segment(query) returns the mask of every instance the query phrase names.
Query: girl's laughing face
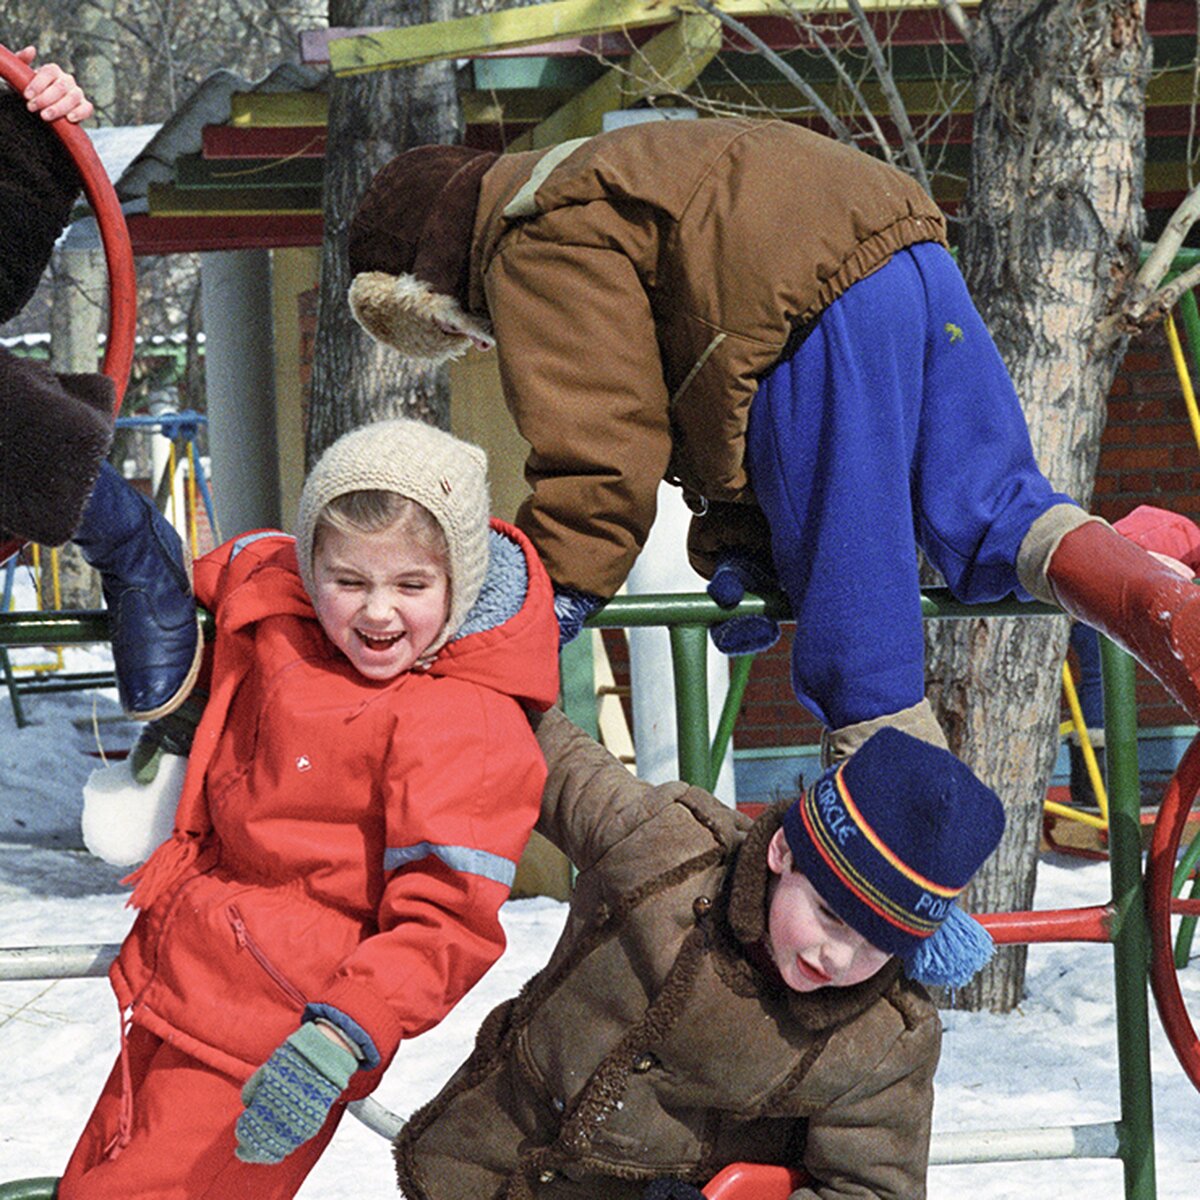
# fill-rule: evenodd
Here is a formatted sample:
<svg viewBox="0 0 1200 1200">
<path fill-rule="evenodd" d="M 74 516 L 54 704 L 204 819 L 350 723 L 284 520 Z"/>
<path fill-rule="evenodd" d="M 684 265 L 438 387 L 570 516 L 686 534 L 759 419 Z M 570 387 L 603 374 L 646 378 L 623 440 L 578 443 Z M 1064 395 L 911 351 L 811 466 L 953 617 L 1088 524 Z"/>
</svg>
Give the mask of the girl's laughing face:
<svg viewBox="0 0 1200 1200">
<path fill-rule="evenodd" d="M 398 537 L 394 529 L 369 534 L 322 527 L 316 537 L 313 566 L 315 585 L 314 607 L 325 633 L 361 674 L 372 680 L 389 680 L 413 668 L 441 631 L 450 613 L 450 580 L 441 558 L 408 537 Z"/>
</svg>

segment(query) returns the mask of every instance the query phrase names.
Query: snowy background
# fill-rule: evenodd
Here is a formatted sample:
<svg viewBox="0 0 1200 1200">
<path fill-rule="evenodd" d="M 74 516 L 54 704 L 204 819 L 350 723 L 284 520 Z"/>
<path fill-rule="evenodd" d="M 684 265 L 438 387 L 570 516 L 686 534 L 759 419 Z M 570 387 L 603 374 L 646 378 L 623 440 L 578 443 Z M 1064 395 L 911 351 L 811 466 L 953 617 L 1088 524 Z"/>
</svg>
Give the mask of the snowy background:
<svg viewBox="0 0 1200 1200">
<path fill-rule="evenodd" d="M 97 739 L 108 751 L 129 748 L 136 730 L 121 718 L 113 692 L 25 696 L 29 726 L 18 730 L 4 691 L 0 695 L 0 945 L 120 941 L 130 922 L 120 872 L 78 849 L 82 783 L 97 764 Z M 947 1013 L 943 1056 L 937 1077 L 935 1132 L 1109 1122 L 1118 1118 L 1115 1029 L 1111 953 L 1103 944 L 1031 947 L 1026 1000 L 1010 1015 Z M 105 979 L 0 983 L 0 1181 L 59 1174 L 116 1054 L 117 1009 Z M 563 923 L 565 906 L 543 898 L 510 902 L 503 915 L 510 945 L 503 958 L 439 1028 L 403 1047 L 376 1097 L 402 1117 L 431 1096 L 468 1051 L 481 1018 L 543 963 Z M 1115 1160 L 936 1166 L 929 1171 L 931 1200 L 1047 1200 L 1058 1197 L 1120 1198 L 1123 1193 L 1121 1164 Z M 1180 1070 L 1156 1019 L 1151 1017 L 1158 1195 L 1163 1200 L 1194 1196 L 1200 1168 L 1200 1097 Z M 347 1117 L 329 1150 L 298 1195 L 304 1200 L 396 1195 L 388 1144 L 358 1121 Z M 1057 908 L 1105 903 L 1110 897 L 1107 865 L 1047 855 L 1040 868 L 1036 907 Z M 107 651 L 66 650 L 68 669 L 91 670 L 107 666 Z M 1185 993 L 1200 1022 L 1200 957 L 1183 972 Z M 17 660 L 46 659 L 45 651 L 16 652 Z"/>
</svg>

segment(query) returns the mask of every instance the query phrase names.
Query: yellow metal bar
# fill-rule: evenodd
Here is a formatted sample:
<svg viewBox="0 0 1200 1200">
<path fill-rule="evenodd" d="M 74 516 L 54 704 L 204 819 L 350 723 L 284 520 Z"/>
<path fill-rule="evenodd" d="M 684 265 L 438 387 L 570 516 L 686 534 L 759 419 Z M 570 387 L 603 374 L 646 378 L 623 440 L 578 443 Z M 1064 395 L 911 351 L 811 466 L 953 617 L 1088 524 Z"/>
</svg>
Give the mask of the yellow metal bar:
<svg viewBox="0 0 1200 1200">
<path fill-rule="evenodd" d="M 1100 830 L 1107 830 L 1108 824 L 1106 820 L 1094 814 L 1088 813 L 1054 801 L 1047 800 L 1043 806 L 1046 812 L 1087 825 Z"/>
<path fill-rule="evenodd" d="M 191 553 L 193 561 L 199 557 L 198 534 L 196 514 L 196 472 L 198 468 L 194 441 L 187 442 L 189 470 L 187 476 L 187 523 Z"/>
<path fill-rule="evenodd" d="M 705 13 L 681 13 L 677 21 L 642 46 L 625 67 L 614 67 L 532 129 L 514 140 L 508 148 L 512 151 L 543 148 L 601 131 L 604 112 L 629 107 L 647 97 L 681 90 L 691 84 L 715 56 L 721 45 L 722 28 L 719 20 Z"/>
<path fill-rule="evenodd" d="M 177 467 L 176 443 L 172 438 L 169 442 L 168 462 L 169 496 L 171 523 L 177 527 L 179 523 L 175 493 L 175 483 Z"/>
<path fill-rule="evenodd" d="M 453 58 L 468 57 L 492 51 L 661 24 L 690 9 L 686 2 L 674 4 L 661 0 L 554 0 L 548 3 L 475 15 L 458 19 L 390 29 L 377 33 L 332 39 L 329 43 L 330 64 L 335 75 L 344 76 Z M 847 12 L 847 0 L 720 0 L 719 8 L 733 16 L 786 15 L 796 12 Z M 865 9 L 900 11 L 896 0 L 861 0 Z M 940 0 L 907 0 L 904 9 L 938 9 Z M 966 0 L 967 7 L 973 7 L 977 0 Z"/>
<path fill-rule="evenodd" d="M 1165 321 L 1165 328 L 1172 357 L 1180 383 L 1187 412 L 1196 444 L 1200 449 L 1200 414 L 1178 332 L 1172 313 L 1168 311 Z"/>
<path fill-rule="evenodd" d="M 1080 747 L 1100 812 L 1101 826 L 1106 828 L 1108 823 L 1108 799 L 1104 783 L 1090 738 L 1090 734 L 1083 716 L 1081 707 L 1068 664 L 1064 662 L 1062 668 L 1063 690 L 1067 700 L 1072 722 L 1079 739 Z"/>
</svg>

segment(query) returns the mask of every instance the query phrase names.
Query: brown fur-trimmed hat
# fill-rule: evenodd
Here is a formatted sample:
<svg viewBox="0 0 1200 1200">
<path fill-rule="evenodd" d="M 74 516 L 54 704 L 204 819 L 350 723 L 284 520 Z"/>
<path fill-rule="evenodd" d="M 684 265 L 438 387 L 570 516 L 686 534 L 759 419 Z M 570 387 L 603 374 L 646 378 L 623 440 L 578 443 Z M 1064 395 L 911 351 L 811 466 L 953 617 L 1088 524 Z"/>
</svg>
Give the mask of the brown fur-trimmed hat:
<svg viewBox="0 0 1200 1200">
<path fill-rule="evenodd" d="M 375 271 L 393 276 L 412 274 L 437 292 L 465 301 L 471 239 L 481 180 L 498 155 L 459 145 L 423 145 L 396 156 L 377 173 L 359 202 L 348 233 L 348 255 L 352 275 Z"/>
</svg>

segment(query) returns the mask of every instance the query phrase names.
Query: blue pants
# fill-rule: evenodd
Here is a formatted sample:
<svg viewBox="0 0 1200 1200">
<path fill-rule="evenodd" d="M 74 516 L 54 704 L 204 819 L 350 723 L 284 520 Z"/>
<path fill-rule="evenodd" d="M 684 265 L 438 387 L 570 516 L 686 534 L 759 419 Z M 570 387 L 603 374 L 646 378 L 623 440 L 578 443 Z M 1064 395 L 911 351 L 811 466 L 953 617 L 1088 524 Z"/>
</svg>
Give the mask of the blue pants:
<svg viewBox="0 0 1200 1200">
<path fill-rule="evenodd" d="M 1051 506 L 1071 500 L 1053 490 L 1034 461 L 1026 422 L 1009 376 L 949 253 L 932 242 L 896 254 L 886 265 L 851 287 L 821 315 L 799 349 L 764 378 L 750 410 L 746 465 L 757 500 L 770 525 L 775 569 L 796 617 L 792 670 L 798 700 L 832 728 L 888 714 L 917 703 L 924 695 L 924 651 L 916 546 L 920 546 L 960 601 L 985 602 L 1015 593 L 1028 600 L 1014 573 L 1018 547 L 1033 521 Z"/>
</svg>

